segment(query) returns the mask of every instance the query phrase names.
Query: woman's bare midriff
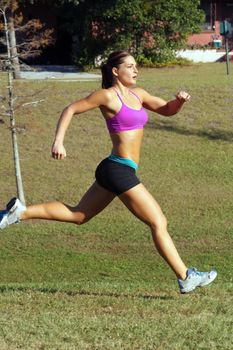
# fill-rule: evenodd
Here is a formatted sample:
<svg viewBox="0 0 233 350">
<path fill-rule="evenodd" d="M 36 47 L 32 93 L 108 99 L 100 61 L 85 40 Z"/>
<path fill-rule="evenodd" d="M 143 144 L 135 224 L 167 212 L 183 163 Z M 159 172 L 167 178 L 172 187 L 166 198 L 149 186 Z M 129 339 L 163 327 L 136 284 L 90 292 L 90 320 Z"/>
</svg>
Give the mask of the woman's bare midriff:
<svg viewBox="0 0 233 350">
<path fill-rule="evenodd" d="M 112 154 L 116 155 L 120 157 L 127 158 L 132 160 L 138 164 L 139 163 L 140 155 L 140 151 L 143 134 L 143 129 L 136 129 L 138 130 L 123 131 L 125 132 L 115 133 L 110 133 L 110 135 L 112 142 L 113 146 L 112 150 Z"/>
</svg>

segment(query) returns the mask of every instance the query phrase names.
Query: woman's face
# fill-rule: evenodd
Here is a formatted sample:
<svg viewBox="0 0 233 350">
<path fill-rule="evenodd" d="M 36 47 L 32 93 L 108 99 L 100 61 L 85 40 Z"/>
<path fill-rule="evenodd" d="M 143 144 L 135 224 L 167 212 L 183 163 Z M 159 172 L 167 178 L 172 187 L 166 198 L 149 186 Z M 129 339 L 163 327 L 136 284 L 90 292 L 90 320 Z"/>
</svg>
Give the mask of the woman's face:
<svg viewBox="0 0 233 350">
<path fill-rule="evenodd" d="M 134 58 L 131 56 L 127 56 L 124 60 L 118 67 L 119 68 L 113 68 L 113 73 L 114 77 L 118 79 L 123 85 L 127 86 L 131 86 L 136 84 L 136 80 L 138 75 L 137 65 Z"/>
</svg>

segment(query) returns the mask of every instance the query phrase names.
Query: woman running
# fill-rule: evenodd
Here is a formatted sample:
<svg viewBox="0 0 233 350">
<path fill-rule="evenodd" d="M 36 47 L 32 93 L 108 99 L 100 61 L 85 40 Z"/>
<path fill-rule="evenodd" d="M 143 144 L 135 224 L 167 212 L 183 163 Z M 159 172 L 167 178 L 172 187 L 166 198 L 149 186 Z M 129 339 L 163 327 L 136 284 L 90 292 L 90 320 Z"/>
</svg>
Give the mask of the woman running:
<svg viewBox="0 0 233 350">
<path fill-rule="evenodd" d="M 62 161 L 66 156 L 66 151 L 63 144 L 66 131 L 74 115 L 78 115 L 95 108 L 99 108 L 106 122 L 112 143 L 112 149 L 110 155 L 99 164 L 95 172 L 96 180 L 74 208 L 58 201 L 33 205 L 27 207 L 16 198 L 11 199 L 4 210 L 0 212 L 0 229 L 4 228 L 11 224 L 30 219 L 41 219 L 68 222 L 80 225 L 85 223 L 99 213 L 117 196 L 128 209 L 138 218 L 150 227 L 155 246 L 160 254 L 176 275 L 181 293 L 187 293 L 195 289 L 209 284 L 216 278 L 217 273 L 214 269 L 209 272 L 200 272 L 194 268 L 187 268 L 180 256 L 167 230 L 167 221 L 159 205 L 136 175 L 139 163 L 141 143 L 143 136 L 143 129 L 148 120 L 146 109 L 164 116 L 171 116 L 177 113 L 186 101 L 190 99 L 189 94 L 183 91 L 179 92 L 173 100 L 167 102 L 160 98 L 151 95 L 143 89 L 135 86 L 138 75 L 137 65 L 132 55 L 126 51 L 117 51 L 110 54 L 106 63 L 101 67 L 102 75 L 102 88 L 86 97 L 67 106 L 62 113 L 58 122 L 52 149 L 52 157 Z"/>
</svg>

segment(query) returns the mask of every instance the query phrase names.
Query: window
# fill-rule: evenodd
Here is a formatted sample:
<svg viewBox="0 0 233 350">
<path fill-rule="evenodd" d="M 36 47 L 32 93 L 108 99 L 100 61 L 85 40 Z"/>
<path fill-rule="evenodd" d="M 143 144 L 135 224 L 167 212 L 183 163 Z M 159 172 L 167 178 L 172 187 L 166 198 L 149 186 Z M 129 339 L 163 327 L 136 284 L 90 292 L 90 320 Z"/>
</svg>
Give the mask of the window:
<svg viewBox="0 0 233 350">
<path fill-rule="evenodd" d="M 233 23 L 233 1 L 228 1 L 224 3 L 221 3 L 221 10 L 222 16 L 222 20 L 227 20 L 232 23 Z"/>
<path fill-rule="evenodd" d="M 212 1 L 208 0 L 205 0 L 201 1 L 200 7 L 205 13 L 205 21 L 203 26 L 203 30 L 206 31 L 212 31 L 214 30 L 215 16 L 215 3 Z"/>
</svg>

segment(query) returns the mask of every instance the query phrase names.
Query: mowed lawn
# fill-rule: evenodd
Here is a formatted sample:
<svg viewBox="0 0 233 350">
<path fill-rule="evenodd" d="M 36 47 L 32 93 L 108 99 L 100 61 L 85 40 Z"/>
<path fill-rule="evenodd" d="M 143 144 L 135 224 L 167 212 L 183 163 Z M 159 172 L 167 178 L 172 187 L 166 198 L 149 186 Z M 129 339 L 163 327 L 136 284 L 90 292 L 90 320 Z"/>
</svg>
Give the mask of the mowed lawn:
<svg viewBox="0 0 233 350">
<path fill-rule="evenodd" d="M 233 76 L 227 77 L 225 63 L 215 63 L 165 69 L 142 69 L 138 84 L 153 94 L 166 99 L 172 99 L 176 92 L 183 89 L 189 92 L 192 97 L 177 116 L 166 118 L 150 113 L 150 122 L 146 125 L 138 175 L 160 204 L 168 220 L 169 230 L 182 257 L 186 264 L 204 271 L 214 267 L 218 270 L 218 277 L 212 285 L 198 290 L 188 295 L 180 295 L 176 278 L 154 248 L 149 229 L 129 213 L 119 200 L 115 199 L 108 208 L 87 224 L 82 226 L 52 222 L 32 221 L 12 226 L 0 233 L 0 349 L 116 350 L 212 350 L 233 349 L 233 170 Z M 110 153 L 111 145 L 105 124 L 98 110 L 94 110 L 73 119 L 66 136 L 65 145 L 68 156 L 63 162 L 51 159 L 50 152 L 57 120 L 63 108 L 71 102 L 87 95 L 100 86 L 100 81 L 46 81 L 16 81 L 15 86 L 17 98 L 16 105 L 21 106 L 16 111 L 19 147 L 26 200 L 30 204 L 58 199 L 74 206 L 94 180 L 94 172 L 98 162 Z M 10 130 L 7 119 L 0 116 L 0 207 L 4 208 L 7 201 L 16 194 Z M 4 96 L 6 83 L 4 74 L 1 74 L 0 96 Z M 30 101 L 38 102 L 29 106 Z"/>
</svg>

